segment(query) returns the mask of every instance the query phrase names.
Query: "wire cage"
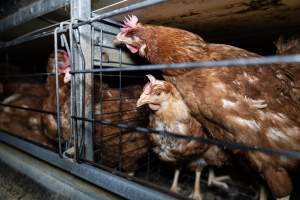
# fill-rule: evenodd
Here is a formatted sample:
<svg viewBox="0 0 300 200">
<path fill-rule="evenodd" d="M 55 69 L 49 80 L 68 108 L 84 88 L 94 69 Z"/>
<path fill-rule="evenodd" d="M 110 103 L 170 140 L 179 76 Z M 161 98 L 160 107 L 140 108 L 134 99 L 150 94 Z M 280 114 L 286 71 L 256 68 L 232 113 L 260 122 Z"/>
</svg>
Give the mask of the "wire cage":
<svg viewBox="0 0 300 200">
<path fill-rule="evenodd" d="M 151 73 L 161 78 L 159 70 L 168 69 L 220 67 L 234 67 L 244 65 L 250 67 L 262 64 L 291 63 L 298 63 L 300 59 L 299 55 L 275 56 L 241 59 L 187 63 L 150 65 L 138 57 L 130 55 L 124 48 L 115 46 L 112 42 L 113 38 L 119 31 L 121 24 L 107 18 L 143 7 L 156 4 L 162 1 L 149 0 L 137 3 L 98 15 L 79 20 L 79 16 L 73 17 L 68 21 L 43 29 L 39 30 L 13 41 L 1 45 L 4 53 L 2 60 L 6 60 L 7 65 L 11 65 L 9 57 L 12 46 L 24 43 L 28 44 L 37 40 L 52 40 L 54 50 L 47 63 L 37 63 L 48 67 L 42 71 L 38 68 L 31 71 L 2 71 L 1 87 L 4 95 L 0 104 L 1 108 L 1 117 L 8 120 L 1 120 L 1 140 L 17 147 L 66 170 L 75 175 L 128 199 L 186 199 L 193 189 L 194 175 L 189 169 L 183 169 L 180 178 L 180 184 L 181 190 L 179 194 L 169 191 L 172 181 L 174 166 L 161 161 L 153 150 L 153 145 L 149 138 L 150 134 L 157 134 L 164 138 L 171 138 L 175 140 L 195 141 L 200 143 L 219 146 L 231 156 L 229 165 L 216 170 L 217 174 L 231 176 L 231 180 L 227 182 L 230 189 L 223 189 L 208 186 L 207 178 L 209 171 L 205 169 L 201 184 L 203 199 L 258 199 L 261 181 L 261 177 L 252 175 L 253 171 L 244 161 L 235 157 L 231 151 L 237 150 L 244 152 L 253 151 L 300 159 L 298 152 L 247 145 L 225 141 L 210 137 L 201 137 L 185 136 L 178 134 L 149 128 L 149 110 L 145 108 L 137 108 L 136 104 L 146 82 L 145 74 Z M 70 73 L 67 81 L 60 70 L 61 63 L 66 61 L 66 55 L 70 71 L 64 73 Z M 15 82 L 11 83 L 10 79 L 15 80 L 20 79 L 21 87 Z M 29 116 L 28 120 L 21 120 Z M 21 121 L 25 124 L 17 124 Z M 27 65 L 38 65 L 31 63 Z"/>
</svg>

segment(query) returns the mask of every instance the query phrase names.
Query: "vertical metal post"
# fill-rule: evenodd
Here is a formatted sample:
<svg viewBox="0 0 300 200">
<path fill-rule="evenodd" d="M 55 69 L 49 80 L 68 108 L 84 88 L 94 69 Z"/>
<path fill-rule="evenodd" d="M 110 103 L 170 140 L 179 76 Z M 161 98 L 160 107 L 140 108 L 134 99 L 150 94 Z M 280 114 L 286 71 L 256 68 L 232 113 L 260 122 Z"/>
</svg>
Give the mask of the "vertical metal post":
<svg viewBox="0 0 300 200">
<path fill-rule="evenodd" d="M 60 114 L 60 109 L 59 86 L 58 69 L 58 54 L 57 56 L 58 50 L 58 44 L 57 34 L 58 28 L 56 28 L 54 32 L 54 47 L 55 65 L 55 80 L 56 104 L 56 114 L 57 130 L 58 140 L 59 154 L 62 158 L 62 152 L 61 135 L 61 131 Z"/>
<path fill-rule="evenodd" d="M 92 74 L 79 74 L 75 76 L 76 103 L 77 111 L 76 116 L 83 117 L 91 119 L 93 117 L 91 104 L 92 100 Z M 76 42 L 78 43 L 77 48 L 74 48 L 73 54 L 74 66 L 75 70 L 88 70 L 92 69 L 92 64 L 91 51 L 92 47 L 91 40 L 91 25 L 87 24 L 79 27 L 78 30 L 79 35 Z M 77 123 L 78 126 L 77 129 L 79 133 L 77 133 L 80 137 L 79 141 L 83 140 L 83 155 L 85 160 L 93 161 L 94 154 L 93 149 L 92 123 L 82 121 Z M 71 21 L 82 20 L 86 20 L 90 18 L 91 14 L 91 0 L 71 0 Z M 79 142 L 80 146 L 81 142 Z"/>
</svg>

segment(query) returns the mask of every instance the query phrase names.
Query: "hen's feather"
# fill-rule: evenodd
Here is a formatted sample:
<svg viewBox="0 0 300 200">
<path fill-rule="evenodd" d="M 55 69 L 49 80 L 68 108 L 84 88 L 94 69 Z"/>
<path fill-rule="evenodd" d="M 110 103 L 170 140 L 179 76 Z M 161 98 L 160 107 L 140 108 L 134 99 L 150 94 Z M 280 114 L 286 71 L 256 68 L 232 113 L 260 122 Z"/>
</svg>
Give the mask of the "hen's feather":
<svg viewBox="0 0 300 200">
<path fill-rule="evenodd" d="M 112 126 L 95 123 L 95 132 L 94 141 L 96 153 L 95 154 L 96 161 L 101 163 L 109 167 L 114 168 L 118 167 L 127 172 L 134 172 L 138 167 L 137 162 L 146 152 L 145 138 L 143 134 L 126 130 L 122 130 Z M 142 89 L 138 86 L 130 86 L 122 88 L 122 95 L 119 89 L 112 88 L 107 84 L 103 82 L 99 84 L 99 80 L 94 81 L 94 116 L 95 120 L 112 120 L 115 124 L 122 121 L 129 122 L 132 126 L 137 126 L 142 115 L 142 111 L 135 110 L 135 102 L 134 98 L 138 96 L 139 93 Z M 64 83 L 64 74 L 59 74 L 59 93 L 61 116 L 61 127 L 62 139 L 65 141 L 69 140 L 71 136 L 71 116 L 70 107 L 71 103 L 70 98 L 70 83 Z M 47 80 L 46 87 L 48 92 L 48 96 L 44 102 L 43 108 L 48 111 L 56 112 L 55 76 L 49 76 Z M 57 136 L 57 123 L 53 115 L 46 115 L 43 119 L 47 135 L 56 140 Z M 53 72 L 54 61 L 53 55 L 49 57 L 48 66 L 48 71 Z M 63 51 L 58 51 L 58 57 L 59 63 L 65 63 Z M 122 97 L 122 101 L 118 100 Z"/>
<path fill-rule="evenodd" d="M 97 151 L 96 158 L 103 164 L 112 168 L 118 167 L 128 173 L 133 172 L 139 167 L 137 161 L 144 156 L 147 150 L 146 143 L 146 138 L 143 134 L 129 130 L 117 128 L 112 126 L 99 124 L 95 123 L 95 142 Z M 95 120 L 110 120 L 114 123 L 124 122 L 132 126 L 141 126 L 142 124 L 143 110 L 137 110 L 135 107 L 135 99 L 142 88 L 135 85 L 122 88 L 122 99 L 120 102 L 120 89 L 112 88 L 103 82 L 102 91 L 97 90 L 98 97 L 102 96 L 101 100 L 96 97 L 95 114 Z"/>
<path fill-rule="evenodd" d="M 152 128 L 188 136 L 203 137 L 207 137 L 207 133 L 205 133 L 202 126 L 195 118 L 191 116 L 190 111 L 177 90 L 171 83 L 164 81 L 157 81 L 159 84 L 151 84 L 149 91 L 145 91 L 149 86 L 145 86 L 144 92 L 147 92 L 150 98 L 159 92 L 162 97 L 163 101 L 156 103 L 160 103 L 160 108 L 152 113 L 150 116 L 150 121 L 149 126 Z M 220 149 L 218 147 L 212 146 L 194 141 L 190 141 L 182 139 L 176 139 L 168 136 L 152 134 L 150 138 L 155 145 L 154 150 L 157 153 L 161 160 L 177 164 L 184 163 L 189 163 L 190 167 L 195 168 L 200 164 L 203 166 L 209 165 L 220 166 L 224 163 L 227 158 L 226 154 Z"/>
<path fill-rule="evenodd" d="M 231 68 L 224 67 L 212 68 L 178 69 L 174 70 L 168 69 L 163 71 L 164 78 L 174 84 L 182 95 L 192 114 L 203 126 L 210 130 L 213 137 L 251 145 L 300 151 L 300 114 L 300 105 L 298 87 L 299 67 L 278 64 L 266 66 L 242 66 Z M 122 42 L 132 42 L 132 44 L 140 47 L 140 54 L 147 58 L 150 62 L 155 64 L 203 61 L 256 57 L 260 55 L 230 45 L 207 43 L 199 36 L 184 30 L 160 26 L 138 24 L 136 28 L 130 32 Z M 244 153 L 251 163 L 266 179 L 275 197 L 282 197 L 288 195 L 292 189 L 292 184 L 286 170 L 297 167 L 297 161 L 283 157 L 278 157 L 260 153 Z"/>
<path fill-rule="evenodd" d="M 28 140 L 32 141 L 49 148 L 54 148 L 54 146 L 50 140 L 43 134 L 42 127 L 42 114 L 32 111 L 25 110 L 8 107 L 0 107 L 0 129 L 21 137 Z M 35 95 L 23 94 L 16 93 L 8 97 L 3 100 L 2 103 L 25 108 L 30 108 L 40 110 L 42 109 L 42 97 L 40 97 Z"/>
</svg>

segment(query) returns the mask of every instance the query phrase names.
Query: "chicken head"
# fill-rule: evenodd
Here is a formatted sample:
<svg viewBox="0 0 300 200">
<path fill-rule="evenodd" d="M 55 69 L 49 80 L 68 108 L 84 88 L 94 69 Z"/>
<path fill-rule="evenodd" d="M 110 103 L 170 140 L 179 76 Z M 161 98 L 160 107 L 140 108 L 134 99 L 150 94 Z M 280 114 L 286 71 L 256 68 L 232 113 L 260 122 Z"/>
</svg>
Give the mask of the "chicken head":
<svg viewBox="0 0 300 200">
<path fill-rule="evenodd" d="M 144 106 L 142 105 L 148 104 L 150 109 L 153 110 L 158 110 L 162 108 L 167 107 L 167 105 L 170 99 L 170 97 L 174 91 L 174 86 L 166 81 L 156 80 L 154 76 L 153 76 L 149 74 L 145 76 L 147 76 L 149 80 L 149 81 L 145 86 L 142 93 L 137 102 L 137 107 Z M 179 95 L 180 94 L 175 94 L 175 96 Z"/>
</svg>

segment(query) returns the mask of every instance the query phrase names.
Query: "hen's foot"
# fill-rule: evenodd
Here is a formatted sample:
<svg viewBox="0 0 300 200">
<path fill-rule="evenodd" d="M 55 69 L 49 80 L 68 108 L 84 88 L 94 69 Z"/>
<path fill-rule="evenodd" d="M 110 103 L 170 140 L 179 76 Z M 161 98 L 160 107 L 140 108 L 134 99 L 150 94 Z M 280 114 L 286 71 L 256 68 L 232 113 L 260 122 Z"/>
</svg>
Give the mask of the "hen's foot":
<svg viewBox="0 0 300 200">
<path fill-rule="evenodd" d="M 228 184 L 225 182 L 223 181 L 230 180 L 230 177 L 228 176 L 222 176 L 216 177 L 213 170 L 211 168 L 209 171 L 208 184 L 208 186 L 212 186 L 213 185 L 219 187 L 223 189 L 228 190 L 229 188 Z"/>
<path fill-rule="evenodd" d="M 72 147 L 63 152 L 63 158 L 67 159 L 71 161 L 75 160 L 74 159 L 73 160 L 75 152 L 75 148 L 73 147 Z"/>
<path fill-rule="evenodd" d="M 290 196 L 285 196 L 287 197 L 280 198 L 276 198 L 276 200 L 289 200 L 290 198 Z"/>
<path fill-rule="evenodd" d="M 172 185 L 170 189 L 172 192 L 178 193 L 180 189 L 178 186 L 178 181 L 180 173 L 180 169 L 176 169 L 175 171 Z"/>
<path fill-rule="evenodd" d="M 190 198 L 192 198 L 194 200 L 202 200 L 201 195 L 200 181 L 202 169 L 203 168 L 199 166 L 199 168 L 198 166 L 195 172 L 195 178 L 194 189 L 192 193 L 189 197 Z"/>
<path fill-rule="evenodd" d="M 259 195 L 259 200 L 268 200 L 268 195 L 266 191 L 264 186 L 262 185 L 261 184 Z"/>
<path fill-rule="evenodd" d="M 134 177 L 135 173 L 136 172 L 132 172 L 128 173 L 128 175 Z"/>
<path fill-rule="evenodd" d="M 200 192 L 193 192 L 190 196 L 189 194 L 189 198 L 193 199 L 194 200 L 202 200 L 202 198 Z"/>
</svg>

